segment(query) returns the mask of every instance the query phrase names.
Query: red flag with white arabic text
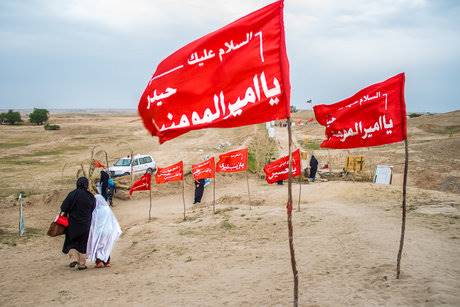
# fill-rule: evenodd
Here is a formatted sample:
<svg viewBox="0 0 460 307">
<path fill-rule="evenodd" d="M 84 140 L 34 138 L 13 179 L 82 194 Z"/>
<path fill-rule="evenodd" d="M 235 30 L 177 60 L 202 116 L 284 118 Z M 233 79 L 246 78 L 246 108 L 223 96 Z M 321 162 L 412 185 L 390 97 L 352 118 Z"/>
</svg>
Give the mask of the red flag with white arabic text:
<svg viewBox="0 0 460 307">
<path fill-rule="evenodd" d="M 129 195 L 133 195 L 131 194 L 136 191 L 151 190 L 151 173 L 147 173 L 143 175 L 139 180 L 135 181 L 129 191 Z"/>
<path fill-rule="evenodd" d="M 248 149 L 246 147 L 245 149 L 237 150 L 229 152 L 219 155 L 219 160 L 216 165 L 216 172 L 238 172 L 247 170 L 248 153 Z"/>
<path fill-rule="evenodd" d="M 264 166 L 264 171 L 266 178 L 267 183 L 271 184 L 278 181 L 283 180 L 287 180 L 289 176 L 288 177 L 289 167 L 289 157 L 288 155 L 271 162 Z M 301 173 L 300 150 L 298 149 L 292 152 L 292 177 L 298 177 Z"/>
<path fill-rule="evenodd" d="M 146 129 L 153 135 L 159 137 L 160 143 L 170 140 L 189 131 L 212 127 L 227 128 L 247 125 L 288 118 L 290 109 L 290 91 L 289 66 L 285 44 L 283 14 L 283 1 L 278 1 L 262 8 L 192 42 L 173 53 L 161 62 L 150 80 L 139 101 L 138 110 Z"/>
<path fill-rule="evenodd" d="M 322 142 L 321 147 L 326 148 L 351 148 L 377 146 L 401 141 L 405 140 L 407 136 L 406 121 L 406 111 L 404 95 L 404 89 L 405 77 L 404 73 L 401 73 L 385 81 L 371 85 L 361 90 L 351 97 L 331 105 L 318 105 L 314 107 L 315 116 L 317 120 L 321 125 L 326 126 L 326 139 Z"/>
<path fill-rule="evenodd" d="M 178 163 L 162 168 L 159 167 L 155 176 L 156 182 L 158 184 L 170 182 L 183 180 L 183 161 L 178 162 Z"/>
<path fill-rule="evenodd" d="M 211 158 L 207 160 L 197 164 L 192 165 L 192 174 L 195 180 L 210 178 L 214 178 L 215 176 L 215 162 L 214 157 L 211 157 Z"/>
</svg>

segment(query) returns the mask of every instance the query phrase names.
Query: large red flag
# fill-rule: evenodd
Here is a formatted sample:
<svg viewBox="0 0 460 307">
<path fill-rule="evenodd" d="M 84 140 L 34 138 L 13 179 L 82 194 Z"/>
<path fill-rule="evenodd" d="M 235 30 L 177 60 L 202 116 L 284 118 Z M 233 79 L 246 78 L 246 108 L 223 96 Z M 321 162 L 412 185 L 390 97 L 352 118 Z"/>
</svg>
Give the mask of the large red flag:
<svg viewBox="0 0 460 307">
<path fill-rule="evenodd" d="M 287 155 L 269 163 L 263 169 L 265 173 L 267 183 L 271 184 L 278 181 L 283 180 L 287 180 L 289 176 L 289 156 Z M 292 152 L 292 177 L 298 177 L 301 173 L 300 150 L 298 149 Z"/>
<path fill-rule="evenodd" d="M 283 14 L 283 1 L 277 1 L 196 40 L 176 51 L 161 62 L 150 80 L 139 101 L 138 110 L 145 126 L 153 136 L 158 136 L 160 144 L 192 130 L 212 127 L 229 128 L 288 118 L 290 109 L 290 91 L 289 68 L 285 44 Z"/>
<path fill-rule="evenodd" d="M 219 155 L 219 160 L 216 165 L 216 172 L 238 172 L 247 170 L 248 153 L 248 149 L 246 147 L 245 149 L 237 150 L 229 152 Z"/>
<path fill-rule="evenodd" d="M 385 81 L 368 86 L 349 98 L 331 105 L 318 105 L 314 107 L 315 116 L 317 120 L 321 125 L 326 126 L 326 139 L 322 142 L 321 147 L 330 148 L 350 148 L 375 146 L 397 142 L 405 140 L 407 136 L 406 123 L 406 112 L 404 96 L 404 90 L 405 76 L 403 72 Z"/>
<path fill-rule="evenodd" d="M 133 195 L 131 194 L 136 191 L 151 190 L 151 173 L 147 172 L 149 173 L 144 174 L 139 180 L 135 181 L 129 191 L 129 195 Z"/>
<path fill-rule="evenodd" d="M 169 182 L 178 181 L 183 180 L 183 161 L 181 161 L 177 163 L 164 168 L 158 168 L 157 171 L 155 178 L 156 179 L 156 183 L 159 184 Z"/>
<path fill-rule="evenodd" d="M 215 162 L 214 157 L 211 157 L 211 158 L 207 160 L 197 164 L 192 165 L 192 174 L 195 180 L 210 178 L 214 178 L 215 176 Z"/>
</svg>

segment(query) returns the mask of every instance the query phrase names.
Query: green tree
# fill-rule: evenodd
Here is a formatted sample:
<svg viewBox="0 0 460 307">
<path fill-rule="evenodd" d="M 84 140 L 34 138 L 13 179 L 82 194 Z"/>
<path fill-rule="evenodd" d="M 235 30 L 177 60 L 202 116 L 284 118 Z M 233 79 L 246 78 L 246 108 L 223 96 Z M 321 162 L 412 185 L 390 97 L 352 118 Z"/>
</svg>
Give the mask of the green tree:
<svg viewBox="0 0 460 307">
<path fill-rule="evenodd" d="M 18 112 L 14 112 L 13 110 L 9 110 L 7 113 L 3 113 L 5 114 L 4 116 L 5 120 L 7 123 L 12 125 L 18 123 L 22 121 L 21 118 L 20 113 Z"/>
<path fill-rule="evenodd" d="M 6 113 L 2 113 L 4 112 L 0 113 L 0 124 L 4 124 L 6 121 Z"/>
<path fill-rule="evenodd" d="M 45 109 L 40 109 L 34 108 L 33 113 L 32 111 L 29 115 L 29 118 L 30 122 L 39 125 L 41 125 L 48 121 L 49 115 L 49 111 Z"/>
</svg>

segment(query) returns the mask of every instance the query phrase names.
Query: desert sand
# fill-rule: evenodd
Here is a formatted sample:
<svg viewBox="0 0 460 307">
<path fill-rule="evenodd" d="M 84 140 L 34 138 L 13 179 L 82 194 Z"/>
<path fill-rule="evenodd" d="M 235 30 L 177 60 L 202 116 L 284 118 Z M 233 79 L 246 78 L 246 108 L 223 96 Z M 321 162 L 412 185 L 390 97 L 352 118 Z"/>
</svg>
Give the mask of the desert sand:
<svg viewBox="0 0 460 307">
<path fill-rule="evenodd" d="M 289 257 L 285 209 L 287 186 L 269 185 L 255 174 L 250 176 L 252 206 L 249 206 L 245 175 L 218 175 L 216 182 L 216 214 L 212 214 L 212 186 L 206 187 L 203 204 L 192 206 L 193 186 L 190 176 L 186 180 L 187 221 L 182 221 L 182 200 L 180 184 L 174 183 L 153 187 L 153 219 L 148 221 L 148 192 L 140 192 L 128 200 L 122 192 L 113 209 L 124 231 L 113 252 L 111 268 L 78 271 L 68 268 L 68 260 L 61 252 L 63 237 L 49 238 L 45 234 L 65 195 L 73 189 L 78 165 L 88 159 L 91 147 L 97 144 L 108 152 L 111 161 L 128 153 L 126 142 L 137 152 L 151 154 L 161 167 L 182 159 L 188 168 L 208 154 L 217 154 L 248 144 L 264 127 L 260 125 L 233 129 L 213 129 L 192 132 L 161 146 L 145 132 L 136 114 L 121 113 L 53 114 L 52 121 L 61 125 L 60 131 L 46 131 L 36 126 L 0 126 L 0 170 L 2 174 L 0 188 L 0 276 L 0 305 L 101 305 L 206 306 L 289 306 L 292 302 L 292 275 Z M 356 305 L 417 306 L 460 305 L 460 229 L 459 217 L 460 195 L 460 111 L 444 114 L 426 115 L 409 120 L 410 163 L 407 228 L 400 281 L 394 278 L 401 219 L 403 145 L 399 144 L 350 151 L 317 149 L 324 130 L 316 123 L 294 127 L 295 143 L 307 139 L 309 151 L 319 157 L 320 165 L 329 162 L 334 169 L 342 169 L 347 154 L 365 155 L 365 170 L 370 176 L 377 163 L 394 164 L 395 180 L 388 186 L 350 180 L 303 183 L 299 211 L 293 211 L 295 249 L 299 274 L 299 305 L 304 306 L 333 306 Z M 18 205 L 15 197 L 20 190 L 26 192 L 26 236 L 17 238 Z M 276 128 L 280 154 L 286 150 L 287 138 L 286 129 Z M 293 185 L 294 205 L 297 210 L 299 183 Z M 311 112 L 302 111 L 293 118 L 311 118 Z"/>
</svg>

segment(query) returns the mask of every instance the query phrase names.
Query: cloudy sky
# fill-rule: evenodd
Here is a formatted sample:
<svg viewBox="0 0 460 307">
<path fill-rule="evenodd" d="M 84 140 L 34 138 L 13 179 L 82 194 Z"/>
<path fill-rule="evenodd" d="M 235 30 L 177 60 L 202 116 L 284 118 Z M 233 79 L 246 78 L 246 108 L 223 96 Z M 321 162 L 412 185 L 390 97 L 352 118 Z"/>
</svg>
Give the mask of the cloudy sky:
<svg viewBox="0 0 460 307">
<path fill-rule="evenodd" d="M 1 0 L 0 5 L 0 108 L 136 108 L 139 97 L 156 66 L 162 59 L 185 44 L 271 2 L 266 0 L 56 0 L 31 0 L 27 1 Z M 460 1 L 424 0 L 316 0 L 285 0 L 285 19 L 288 54 L 291 66 L 292 104 L 306 109 L 306 99 L 312 99 L 314 103 L 330 103 L 347 97 L 365 86 L 385 79 L 400 72 L 406 72 L 406 101 L 409 111 L 443 112 L 460 109 Z"/>
</svg>

